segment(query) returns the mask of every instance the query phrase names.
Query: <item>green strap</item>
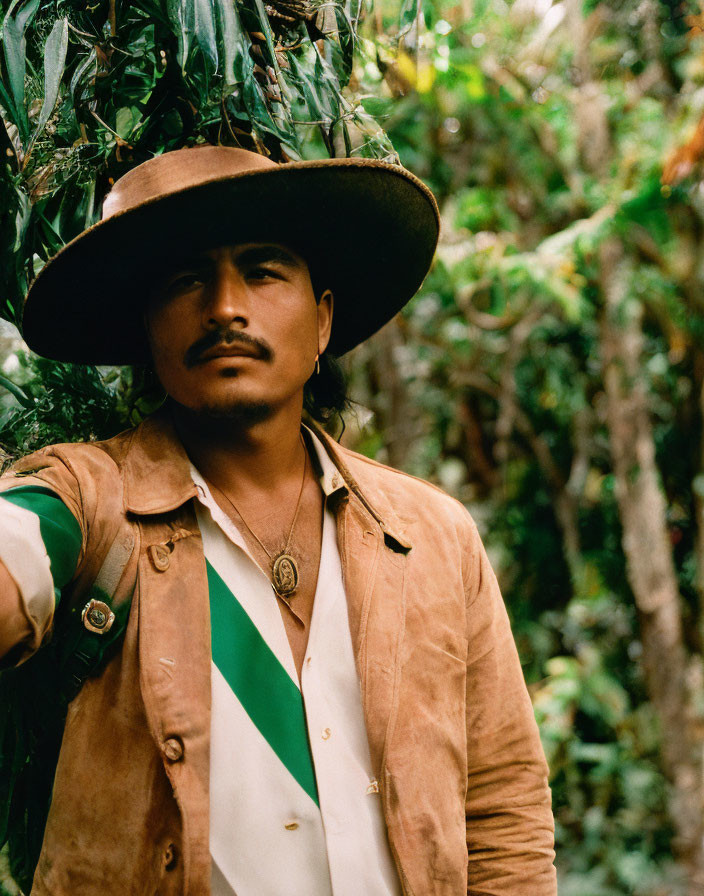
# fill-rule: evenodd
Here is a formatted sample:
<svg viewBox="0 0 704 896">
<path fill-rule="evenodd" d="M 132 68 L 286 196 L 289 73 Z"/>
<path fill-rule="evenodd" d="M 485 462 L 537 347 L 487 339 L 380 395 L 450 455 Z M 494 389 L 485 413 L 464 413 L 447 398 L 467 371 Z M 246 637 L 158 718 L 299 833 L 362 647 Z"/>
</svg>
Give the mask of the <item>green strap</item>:
<svg viewBox="0 0 704 896">
<path fill-rule="evenodd" d="M 317 789 L 308 737 L 302 696 L 299 689 L 266 642 L 242 606 L 210 563 L 206 560 L 210 602 L 212 642 L 212 658 L 235 695 L 253 722 L 282 762 L 309 796 L 319 805 Z"/>
<path fill-rule="evenodd" d="M 60 498 L 49 489 L 36 486 L 21 486 L 1 493 L 1 498 L 36 515 L 38 519 L 42 541 L 49 557 L 51 572 L 55 588 L 60 589 L 70 581 L 75 571 L 82 544 L 82 536 L 79 524 Z"/>
</svg>

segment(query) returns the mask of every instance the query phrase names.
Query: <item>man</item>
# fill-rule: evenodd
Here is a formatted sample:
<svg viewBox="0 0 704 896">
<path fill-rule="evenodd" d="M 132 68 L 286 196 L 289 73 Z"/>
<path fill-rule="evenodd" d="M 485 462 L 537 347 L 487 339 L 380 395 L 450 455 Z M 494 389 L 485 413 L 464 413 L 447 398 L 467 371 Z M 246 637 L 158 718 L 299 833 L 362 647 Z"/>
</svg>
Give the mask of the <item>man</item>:
<svg viewBox="0 0 704 896">
<path fill-rule="evenodd" d="M 437 209 L 429 191 L 407 171 L 384 163 L 353 159 L 278 165 L 240 149 L 205 146 L 156 156 L 121 177 L 105 201 L 102 221 L 61 250 L 32 284 L 25 311 L 25 337 L 39 353 L 78 362 L 127 363 L 149 360 L 169 397 L 162 411 L 140 426 L 105 443 L 54 446 L 22 460 L 4 478 L 0 605 L 2 651 L 16 664 L 41 655 L 78 616 L 96 645 L 130 609 L 124 637 L 70 704 L 32 894 L 115 893 L 378 896 L 551 896 L 555 891 L 552 817 L 546 765 L 501 596 L 475 527 L 464 508 L 435 487 L 356 455 L 301 420 L 304 399 L 314 415 L 337 404 L 328 354 L 340 355 L 373 333 L 412 297 L 429 267 L 438 237 Z"/>
</svg>

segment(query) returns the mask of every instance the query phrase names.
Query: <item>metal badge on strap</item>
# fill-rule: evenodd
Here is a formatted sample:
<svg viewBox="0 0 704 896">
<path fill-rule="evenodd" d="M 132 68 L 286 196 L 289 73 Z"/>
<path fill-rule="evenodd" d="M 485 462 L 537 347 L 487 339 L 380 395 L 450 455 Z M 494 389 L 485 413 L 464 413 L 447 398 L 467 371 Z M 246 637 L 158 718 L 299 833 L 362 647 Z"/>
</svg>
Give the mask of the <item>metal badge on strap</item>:
<svg viewBox="0 0 704 896">
<path fill-rule="evenodd" d="M 134 544 L 134 537 L 130 534 L 122 538 L 116 538 L 108 552 L 92 587 L 91 592 L 112 596 L 132 552 Z M 106 601 L 91 597 L 83 608 L 81 616 L 84 627 L 89 631 L 102 635 L 109 631 L 115 620 L 115 615 Z"/>
<path fill-rule="evenodd" d="M 110 608 L 107 603 L 94 599 L 90 599 L 83 609 L 81 618 L 86 629 L 90 631 L 101 635 L 109 631 L 115 619 L 115 615 Z"/>
</svg>

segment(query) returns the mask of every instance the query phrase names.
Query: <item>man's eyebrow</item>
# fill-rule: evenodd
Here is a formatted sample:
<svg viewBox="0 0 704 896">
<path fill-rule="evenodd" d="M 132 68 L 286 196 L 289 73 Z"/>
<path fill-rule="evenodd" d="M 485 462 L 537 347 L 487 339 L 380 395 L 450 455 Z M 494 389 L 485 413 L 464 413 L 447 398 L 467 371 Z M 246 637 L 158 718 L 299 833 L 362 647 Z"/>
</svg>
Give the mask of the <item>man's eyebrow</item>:
<svg viewBox="0 0 704 896">
<path fill-rule="evenodd" d="M 204 270 L 214 266 L 214 261 L 209 257 L 202 253 L 196 253 L 192 254 L 188 254 L 177 259 L 173 259 L 166 263 L 162 264 L 159 269 L 157 277 L 159 282 L 164 282 L 169 281 L 182 272 L 189 270 Z"/>
<path fill-rule="evenodd" d="M 241 252 L 236 259 L 236 263 L 251 266 L 267 262 L 277 262 L 294 267 L 300 267 L 301 263 L 299 259 L 281 245 L 270 245 L 254 246 Z"/>
<path fill-rule="evenodd" d="M 155 287 L 159 289 L 171 284 L 179 275 L 187 271 L 210 271 L 215 267 L 216 261 L 205 251 L 199 251 L 184 256 L 167 264 L 163 265 L 154 279 Z M 274 244 L 265 244 L 251 247 L 240 252 L 234 261 L 238 265 L 250 268 L 267 263 L 276 262 L 291 267 L 301 267 L 301 260 L 282 246 Z"/>
</svg>

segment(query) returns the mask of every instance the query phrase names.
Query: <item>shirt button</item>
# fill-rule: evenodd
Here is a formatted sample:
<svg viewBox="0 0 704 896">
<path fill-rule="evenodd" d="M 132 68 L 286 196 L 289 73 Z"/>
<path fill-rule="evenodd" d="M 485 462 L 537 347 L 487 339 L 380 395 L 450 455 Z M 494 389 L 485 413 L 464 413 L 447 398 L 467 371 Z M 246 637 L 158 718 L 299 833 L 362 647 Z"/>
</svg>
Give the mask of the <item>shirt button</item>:
<svg viewBox="0 0 704 896">
<path fill-rule="evenodd" d="M 331 735 L 331 731 L 330 728 L 324 728 L 322 732 L 322 739 L 325 740 L 329 739 Z"/>
<path fill-rule="evenodd" d="M 291 831 L 297 830 L 299 826 L 298 822 L 294 821 L 290 821 L 284 824 L 284 826 L 286 830 Z"/>
<path fill-rule="evenodd" d="M 164 742 L 162 747 L 165 757 L 173 762 L 182 759 L 184 750 L 183 744 L 179 737 L 171 737 Z"/>
</svg>

